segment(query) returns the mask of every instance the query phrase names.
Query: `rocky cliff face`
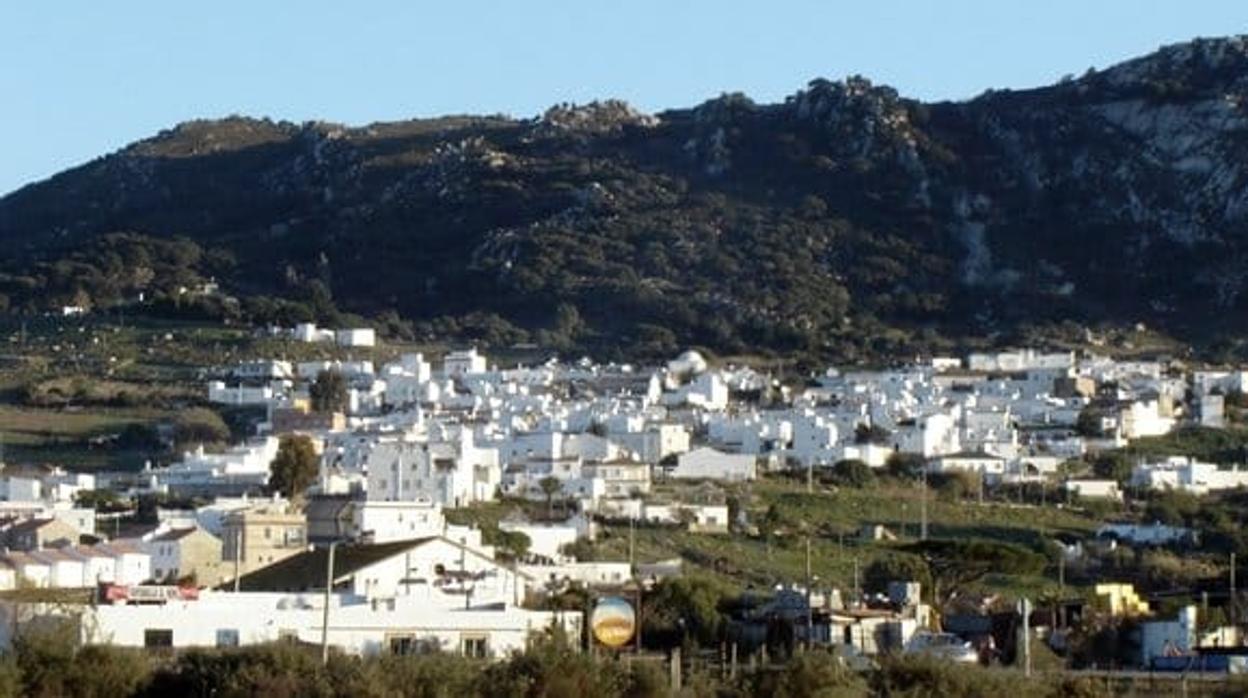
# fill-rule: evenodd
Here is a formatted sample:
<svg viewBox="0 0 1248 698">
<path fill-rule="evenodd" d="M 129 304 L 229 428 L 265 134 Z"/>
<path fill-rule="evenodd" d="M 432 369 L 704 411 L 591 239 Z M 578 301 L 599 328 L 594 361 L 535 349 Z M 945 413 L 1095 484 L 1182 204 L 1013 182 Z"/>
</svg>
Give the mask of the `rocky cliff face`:
<svg viewBox="0 0 1248 698">
<path fill-rule="evenodd" d="M 692 108 L 647 116 L 618 101 L 554 107 L 535 120 L 465 117 L 348 127 L 235 118 L 186 124 L 0 199 L 0 249 L 9 262 L 0 287 L 17 310 L 59 300 L 56 293 L 23 294 L 50 284 L 22 270 L 54 261 L 98 235 L 124 230 L 157 237 L 180 235 L 231 254 L 224 285 L 238 293 L 304 298 L 310 279 L 341 309 L 369 314 L 390 309 L 412 319 L 500 327 L 508 337 L 542 335 L 579 344 L 616 341 L 698 342 L 729 350 L 763 347 L 833 352 L 886 340 L 906 347 L 933 337 L 1007 332 L 1029 323 L 1142 321 L 1194 336 L 1244 329 L 1248 219 L 1248 39 L 1235 38 L 1190 42 L 1038 90 L 989 92 L 969 102 L 922 104 L 861 78 L 814 81 L 780 104 L 760 105 L 741 95 L 725 95 Z"/>
</svg>

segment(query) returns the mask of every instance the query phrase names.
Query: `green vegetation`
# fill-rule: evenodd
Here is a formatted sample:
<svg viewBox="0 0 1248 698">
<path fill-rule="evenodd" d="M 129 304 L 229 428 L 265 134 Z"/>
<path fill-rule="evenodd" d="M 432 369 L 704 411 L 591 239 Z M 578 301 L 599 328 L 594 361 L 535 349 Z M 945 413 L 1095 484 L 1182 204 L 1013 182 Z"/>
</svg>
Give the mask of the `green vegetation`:
<svg viewBox="0 0 1248 698">
<path fill-rule="evenodd" d="M 769 588 L 778 583 L 801 583 L 805 573 L 805 537 L 810 536 L 812 569 L 824 585 L 853 589 L 856 568 L 861 574 L 879 560 L 896 560 L 904 568 L 925 570 L 920 581 L 931 581 L 919 549 L 912 549 L 920 534 L 921 491 L 916 482 L 881 476 L 866 488 L 821 486 L 808 495 L 800 479 L 777 477 L 728 490 L 745 511 L 753 531 L 711 536 L 677 529 L 638 527 L 633 534 L 637 559 L 646 563 L 682 557 L 687 573 L 710 575 L 728 589 Z M 949 499 L 929 490 L 927 508 L 931 539 L 965 541 L 1018 554 L 1028 561 L 1004 574 L 977 574 L 974 579 L 957 581 L 966 590 L 994 591 L 1011 596 L 1056 591 L 1056 566 L 1035 567 L 1038 555 L 1047 558 L 1053 536 L 1089 537 L 1101 521 L 1100 517 L 1077 509 L 1007 503 L 990 499 L 979 505 L 971 492 L 963 499 Z M 626 526 L 606 526 L 598 542 L 579 551 L 596 559 L 626 559 L 630 534 Z M 860 539 L 860 529 L 867 524 L 880 524 L 899 537 L 897 541 Z M 680 488 L 663 484 L 657 491 L 680 499 Z"/>
<path fill-rule="evenodd" d="M 126 308 L 86 317 L 65 318 L 0 315 L 0 453 L 0 458 L 10 463 L 46 463 L 82 469 L 139 469 L 145 462 L 168 463 L 200 444 L 211 450 L 254 434 L 254 423 L 264 415 L 254 409 L 208 404 L 203 383 L 214 370 L 259 357 L 283 356 L 295 361 L 356 358 L 387 362 L 403 352 L 422 351 L 431 356 L 446 350 L 442 345 L 415 345 L 391 341 L 375 348 L 342 349 L 331 343 L 306 344 L 260 334 L 253 329 L 201 321 L 181 321 L 129 315 Z M 532 360 L 528 353 L 503 353 L 503 357 Z"/>
<path fill-rule="evenodd" d="M 1175 455 L 1191 456 L 1203 461 L 1225 464 L 1242 463 L 1248 460 L 1248 429 L 1235 427 L 1221 429 L 1186 425 L 1164 436 L 1136 439 L 1122 451 L 1124 455 L 1132 459 L 1149 458 L 1160 458 Z"/>
<path fill-rule="evenodd" d="M 308 390 L 312 408 L 316 412 L 324 413 L 345 412 L 349 403 L 349 389 L 346 378 L 339 370 L 321 370 Z"/>
<path fill-rule="evenodd" d="M 532 343 L 561 352 L 590 351 L 605 358 L 668 355 L 686 345 L 801 359 L 868 359 L 990 343 L 1027 343 L 1128 326 L 1143 316 L 1221 356 L 1242 356 L 1248 294 L 1241 293 L 1235 262 L 1243 254 L 1242 221 L 1209 203 L 1227 195 L 1195 196 L 1181 168 L 1161 167 L 1148 153 L 1166 150 L 1164 130 L 1131 133 L 1106 127 L 1107 115 L 1088 105 L 1142 98 L 1146 109 L 1189 109 L 1195 101 L 1220 99 L 1234 85 L 1224 45 L 1192 44 L 1189 55 L 1155 57 L 1146 77 L 1112 81 L 1097 73 L 1044 89 L 994 92 L 963 103 L 922 104 L 860 77 L 813 81 L 780 104 L 761 106 L 736 93 L 645 120 L 618 103 L 555 108 L 538 121 L 492 117 L 417 120 L 352 128 L 322 123 L 292 124 L 237 117 L 188 123 L 4 198 L 0 211 L 0 311 L 27 317 L 66 304 L 170 319 L 210 318 L 231 323 L 368 321 L 394 338 L 474 340 L 495 347 Z M 1241 161 L 1243 141 L 1198 108 L 1189 117 L 1212 134 L 1214 165 Z M 1169 345 L 1150 330 L 1115 336 L 1106 348 L 1125 351 Z M 1172 221 L 1211 221 L 1207 234 L 1192 245 Z M 1026 173 L 1017 162 L 1044 164 Z"/>
<path fill-rule="evenodd" d="M 170 696 L 240 698 L 263 695 L 278 698 L 330 697 L 495 698 L 666 698 L 670 696 L 721 696 L 725 698 L 840 698 L 906 696 L 990 698 L 1007 695 L 1019 698 L 1094 698 L 1121 695 L 1186 695 L 1189 687 L 1176 681 L 1150 680 L 1136 687 L 1130 680 L 1107 682 L 1052 672 L 1027 679 L 1018 670 L 960 665 L 923 658 L 886 656 L 877 668 L 858 673 L 847 668 L 836 654 L 820 650 L 799 653 L 784 662 L 742 667 L 735 677 L 718 661 L 686 657 L 681 692 L 670 690 L 668 661 L 664 655 L 608 657 L 582 653 L 556 634 L 538 637 L 527 650 L 493 663 L 441 653 L 361 658 L 332 653 L 328 665 L 321 665 L 318 649 L 282 643 L 221 650 L 197 649 L 168 654 L 99 646 L 76 647 L 65 625 L 22 630 L 11 654 L 0 659 L 0 696 L 64 696 L 68 698 L 141 698 Z M 1231 677 L 1225 682 L 1200 686 L 1200 695 L 1221 698 L 1242 695 L 1244 682 Z"/>
<path fill-rule="evenodd" d="M 316 452 L 315 447 L 310 437 L 300 434 L 282 435 L 279 444 L 279 449 L 270 466 L 270 487 L 288 499 L 292 499 L 302 496 L 305 490 L 315 482 L 319 467 L 319 457 Z"/>
</svg>

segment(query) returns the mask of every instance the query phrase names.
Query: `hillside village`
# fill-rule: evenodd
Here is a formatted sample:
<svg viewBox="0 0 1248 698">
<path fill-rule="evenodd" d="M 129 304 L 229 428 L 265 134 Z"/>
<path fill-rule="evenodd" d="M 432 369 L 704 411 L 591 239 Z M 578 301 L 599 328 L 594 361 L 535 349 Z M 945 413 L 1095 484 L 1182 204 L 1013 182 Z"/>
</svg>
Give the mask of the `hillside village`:
<svg viewBox="0 0 1248 698">
<path fill-rule="evenodd" d="M 1123 548 L 1193 550 L 1201 533 L 1190 526 L 1143 520 L 1121 501 L 1155 492 L 1210 496 L 1244 489 L 1248 470 L 1175 454 L 1137 455 L 1116 475 L 1077 467 L 1145 440 L 1196 428 L 1219 429 L 1235 418 L 1248 385 L 1248 371 L 1188 370 L 1175 363 L 1020 350 L 932 358 L 889 368 L 828 369 L 795 386 L 757 368 L 711 363 L 690 350 L 659 366 L 552 361 L 501 368 L 470 347 L 431 360 L 415 352 L 378 365 L 366 360 L 292 361 L 263 356 L 206 371 L 204 389 L 208 401 L 261 414 L 252 437 L 219 453 L 196 448 L 166 467 L 88 473 L 9 466 L 0 472 L 0 512 L 6 549 L 0 563 L 6 622 L 70 613 L 84 642 L 143 647 L 235 646 L 287 639 L 366 655 L 441 650 L 495 658 L 525 647 L 533 631 L 557 625 L 579 637 L 586 600 L 612 594 L 641 600 L 683 576 L 703 577 L 706 565 L 686 552 L 655 560 L 641 554 L 664 539 L 756 540 L 793 549 L 783 536 L 805 535 L 806 574 L 779 568 L 743 585 L 754 604 L 731 613 L 729 636 L 743 653 L 817 643 L 868 657 L 898 649 L 969 661 L 1001 659 L 985 649 L 998 593 L 984 593 L 979 607 L 900 575 L 872 590 L 871 575 L 906 573 L 865 559 L 902 541 L 925 545 L 941 511 L 1056 511 L 1076 534 L 1053 532 L 1062 585 L 1083 571 L 1085 585 L 1048 601 L 1090 617 L 1094 609 L 1141 623 L 1127 654 L 1136 667 L 1157 667 L 1219 647 L 1222 671 L 1243 661 L 1233 588 L 1220 626 L 1195 621 L 1196 606 L 1157 610 L 1129 583 L 1115 583 Z M 860 530 L 816 533 L 843 553 L 847 533 L 866 557 L 848 574 L 820 582 L 811 570 L 811 526 L 749 503 L 779 487 L 779 502 L 843 490 L 877 474 L 915 505 L 898 520 L 869 510 L 854 520 Z M 308 445 L 316 463 L 306 482 L 285 494 L 272 481 L 276 460 L 296 443 Z M 306 325 L 276 332 L 298 341 L 373 346 L 371 331 L 329 331 Z M 1058 652 L 1073 653 L 1072 626 L 1052 610 L 1027 631 Z M 38 594 L 81 589 L 89 605 L 49 604 Z M 153 524 L 136 525 L 132 502 L 157 502 Z M 788 640 L 775 638 L 775 623 L 786 622 Z M 951 481 L 962 488 L 952 502 L 946 495 Z M 814 512 L 834 501 L 813 499 Z"/>
</svg>

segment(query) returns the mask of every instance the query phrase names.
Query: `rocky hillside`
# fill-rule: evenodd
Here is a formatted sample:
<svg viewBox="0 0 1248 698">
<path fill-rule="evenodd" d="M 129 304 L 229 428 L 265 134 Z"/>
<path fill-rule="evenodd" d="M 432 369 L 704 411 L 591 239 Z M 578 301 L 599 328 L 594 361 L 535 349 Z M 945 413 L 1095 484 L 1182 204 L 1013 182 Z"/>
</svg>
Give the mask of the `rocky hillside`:
<svg viewBox="0 0 1248 698">
<path fill-rule="evenodd" d="M 661 352 L 691 342 L 728 352 L 755 350 L 857 355 L 929 347 L 968 337 L 1019 337 L 1037 328 L 1142 322 L 1197 341 L 1248 330 L 1248 103 L 1248 38 L 1194 41 L 1038 90 L 990 92 L 968 102 L 924 104 L 861 78 L 815 81 L 780 104 L 758 105 L 741 95 L 725 95 L 694 107 L 647 116 L 617 101 L 553 107 L 539 118 L 455 117 L 351 127 L 238 118 L 187 123 L 0 199 L 0 307 L 23 313 L 74 300 L 100 307 L 131 301 L 140 290 L 164 312 L 190 312 L 173 289 L 212 276 L 241 303 L 196 301 L 193 312 L 267 320 L 361 314 L 401 333 L 451 333 L 492 342 Z"/>
</svg>

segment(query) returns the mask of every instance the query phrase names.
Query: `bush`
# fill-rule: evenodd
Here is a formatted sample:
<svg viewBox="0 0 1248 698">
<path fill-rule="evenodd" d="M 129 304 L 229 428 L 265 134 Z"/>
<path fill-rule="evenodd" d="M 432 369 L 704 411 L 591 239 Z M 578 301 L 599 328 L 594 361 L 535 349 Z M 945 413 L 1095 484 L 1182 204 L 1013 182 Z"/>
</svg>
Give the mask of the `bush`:
<svg viewBox="0 0 1248 698">
<path fill-rule="evenodd" d="M 929 475 L 929 486 L 936 491 L 938 496 L 944 501 L 955 502 L 969 496 L 978 495 L 980 491 L 982 476 L 978 473 L 958 471 Z"/>
<path fill-rule="evenodd" d="M 749 695 L 782 698 L 802 698 L 811 697 L 830 698 L 853 697 L 866 695 L 868 686 L 861 676 L 844 666 L 839 657 L 833 653 L 821 651 L 813 651 L 795 656 L 779 671 L 768 671 L 758 672 L 747 677 L 745 686 Z"/>
<path fill-rule="evenodd" d="M 477 694 L 485 698 L 511 698 L 517 696 L 544 696 L 550 698 L 579 698 L 583 696 L 620 696 L 630 683 L 618 663 L 601 662 L 573 648 L 561 633 L 554 632 L 534 643 L 528 651 L 514 655 L 506 661 L 488 665 L 480 675 L 477 684 Z"/>
<path fill-rule="evenodd" d="M 230 439 L 230 430 L 217 412 L 206 408 L 192 408 L 182 412 L 175 418 L 173 426 L 175 442 L 179 448 L 185 448 L 191 445 L 205 445 L 225 443 Z"/>
<path fill-rule="evenodd" d="M 885 465 L 886 471 L 893 477 L 905 479 L 917 478 L 927 463 L 921 455 L 915 453 L 895 452 L 889 456 Z"/>
<path fill-rule="evenodd" d="M 865 488 L 875 484 L 876 477 L 871 467 L 859 460 L 841 460 L 833 466 L 832 479 L 837 484 L 858 488 Z"/>
<path fill-rule="evenodd" d="M 879 670 L 871 676 L 872 689 L 879 695 L 920 696 L 957 696 L 961 698 L 998 698 L 1003 695 L 1012 698 L 1044 698 L 1073 695 L 1094 695 L 1084 683 L 1065 679 L 1025 678 L 1020 672 L 956 664 L 938 658 L 900 655 L 882 657 Z"/>
<path fill-rule="evenodd" d="M 58 620 L 28 625 L 16 636 L 13 646 L 13 660 L 0 661 L 0 695 L 51 696 L 71 696 L 85 698 L 107 698 L 135 695 L 150 682 L 151 666 L 147 658 L 139 651 L 105 646 L 78 647 L 76 623 Z"/>
</svg>

